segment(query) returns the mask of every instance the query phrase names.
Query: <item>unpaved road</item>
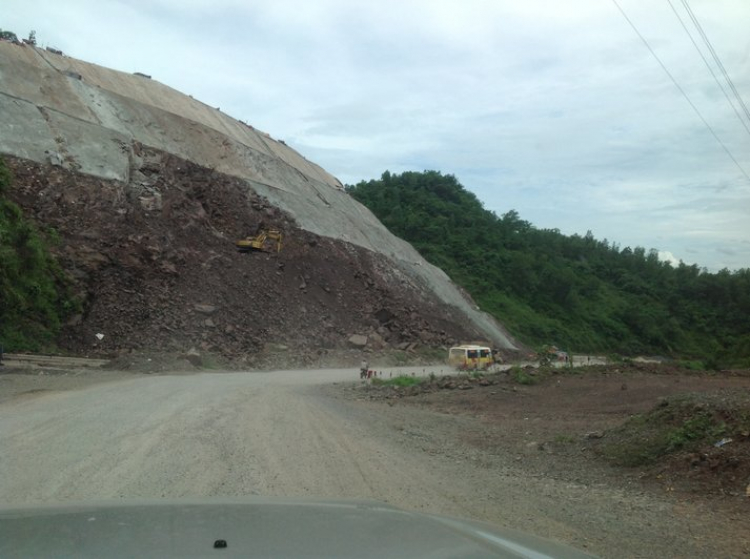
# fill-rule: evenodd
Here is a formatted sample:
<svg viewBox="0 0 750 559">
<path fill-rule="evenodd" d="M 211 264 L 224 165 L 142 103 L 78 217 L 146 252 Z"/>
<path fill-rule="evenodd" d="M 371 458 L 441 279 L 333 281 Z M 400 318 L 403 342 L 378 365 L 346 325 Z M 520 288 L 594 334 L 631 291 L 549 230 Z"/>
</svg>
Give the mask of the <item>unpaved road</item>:
<svg viewBox="0 0 750 559">
<path fill-rule="evenodd" d="M 262 373 L 207 373 L 187 375 L 137 377 L 64 392 L 43 393 L 7 400 L 0 407 L 0 503 L 11 504 L 116 498 L 261 495 L 372 498 L 404 508 L 481 519 L 559 540 L 607 557 L 677 557 L 742 556 L 740 518 L 721 517 L 694 503 L 648 494 L 636 488 L 589 484 L 530 474 L 516 456 L 486 456 L 461 444 L 462 432 L 471 428 L 470 419 L 422 410 L 331 398 L 321 386 L 336 381 L 351 381 L 355 373 L 351 369 Z"/>
</svg>

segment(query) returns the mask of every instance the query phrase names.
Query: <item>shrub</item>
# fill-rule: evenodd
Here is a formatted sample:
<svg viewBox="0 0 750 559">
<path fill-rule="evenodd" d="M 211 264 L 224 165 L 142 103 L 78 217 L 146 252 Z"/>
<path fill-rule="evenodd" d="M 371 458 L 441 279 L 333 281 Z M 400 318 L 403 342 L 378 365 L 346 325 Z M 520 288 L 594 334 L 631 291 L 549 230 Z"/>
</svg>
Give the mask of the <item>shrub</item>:
<svg viewBox="0 0 750 559">
<path fill-rule="evenodd" d="M 79 310 L 80 304 L 72 297 L 69 282 L 62 270 L 52 256 L 48 253 L 44 239 L 32 224 L 24 218 L 22 210 L 4 196 L 11 186 L 12 175 L 0 158 L 0 343 L 9 351 L 33 351 L 50 350 L 54 348 L 54 340 L 65 318 Z"/>
</svg>

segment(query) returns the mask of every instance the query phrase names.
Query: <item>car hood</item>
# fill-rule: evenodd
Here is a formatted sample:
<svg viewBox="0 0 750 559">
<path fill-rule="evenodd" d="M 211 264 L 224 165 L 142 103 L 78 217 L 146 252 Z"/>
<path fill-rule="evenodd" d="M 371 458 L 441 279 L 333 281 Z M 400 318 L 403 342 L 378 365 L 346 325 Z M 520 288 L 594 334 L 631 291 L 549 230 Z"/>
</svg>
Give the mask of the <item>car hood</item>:
<svg viewBox="0 0 750 559">
<path fill-rule="evenodd" d="M 99 502 L 0 508 L 0 557 L 212 557 L 223 558 L 245 557 L 396 558 L 462 558 L 485 557 L 518 558 L 568 558 L 591 557 L 571 548 L 518 532 L 469 521 L 405 511 L 374 501 L 307 500 L 258 497 L 210 499 Z"/>
</svg>

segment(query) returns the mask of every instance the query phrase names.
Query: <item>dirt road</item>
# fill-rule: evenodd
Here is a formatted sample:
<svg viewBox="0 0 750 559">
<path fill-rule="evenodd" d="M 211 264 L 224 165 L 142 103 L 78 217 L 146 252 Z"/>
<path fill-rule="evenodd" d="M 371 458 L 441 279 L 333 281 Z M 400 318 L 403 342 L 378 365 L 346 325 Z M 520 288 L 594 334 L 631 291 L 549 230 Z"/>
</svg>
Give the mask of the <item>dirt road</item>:
<svg viewBox="0 0 750 559">
<path fill-rule="evenodd" d="M 324 385 L 339 381 L 351 381 L 356 372 L 343 370 L 144 376 L 72 390 L 11 399 L 0 405 L 0 503 L 11 504 L 116 498 L 261 495 L 372 498 L 404 508 L 479 519 L 536 533 L 608 557 L 729 556 L 739 548 L 731 545 L 737 520 L 716 517 L 696 504 L 657 497 L 635 488 L 601 486 L 529 474 L 515 455 L 486 455 L 461 443 L 463 431 L 471 429 L 471 419 L 381 403 L 348 401 L 330 397 Z"/>
</svg>

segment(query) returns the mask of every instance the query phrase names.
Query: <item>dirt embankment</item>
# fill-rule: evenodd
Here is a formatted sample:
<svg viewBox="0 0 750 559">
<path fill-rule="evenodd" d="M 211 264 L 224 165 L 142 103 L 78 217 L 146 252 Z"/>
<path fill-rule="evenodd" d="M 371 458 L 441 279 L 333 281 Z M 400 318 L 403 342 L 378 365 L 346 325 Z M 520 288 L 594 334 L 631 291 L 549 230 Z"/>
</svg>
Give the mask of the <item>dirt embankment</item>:
<svg viewBox="0 0 750 559">
<path fill-rule="evenodd" d="M 252 192 L 244 181 L 197 166 L 173 156 L 136 145 L 129 184 L 81 175 L 56 167 L 7 157 L 16 180 L 10 195 L 49 237 L 51 247 L 74 282 L 85 311 L 66 324 L 59 341 L 62 348 L 84 354 L 116 354 L 139 348 L 155 351 L 213 353 L 254 367 L 270 353 L 282 354 L 288 363 L 306 364 L 317 360 L 329 350 L 413 350 L 420 346 L 439 346 L 480 336 L 472 327 L 454 320 L 451 308 L 409 284 L 383 257 L 359 247 L 304 231 L 287 215 Z M 282 252 L 237 253 L 233 243 L 262 227 L 281 229 L 284 235 Z"/>
</svg>

